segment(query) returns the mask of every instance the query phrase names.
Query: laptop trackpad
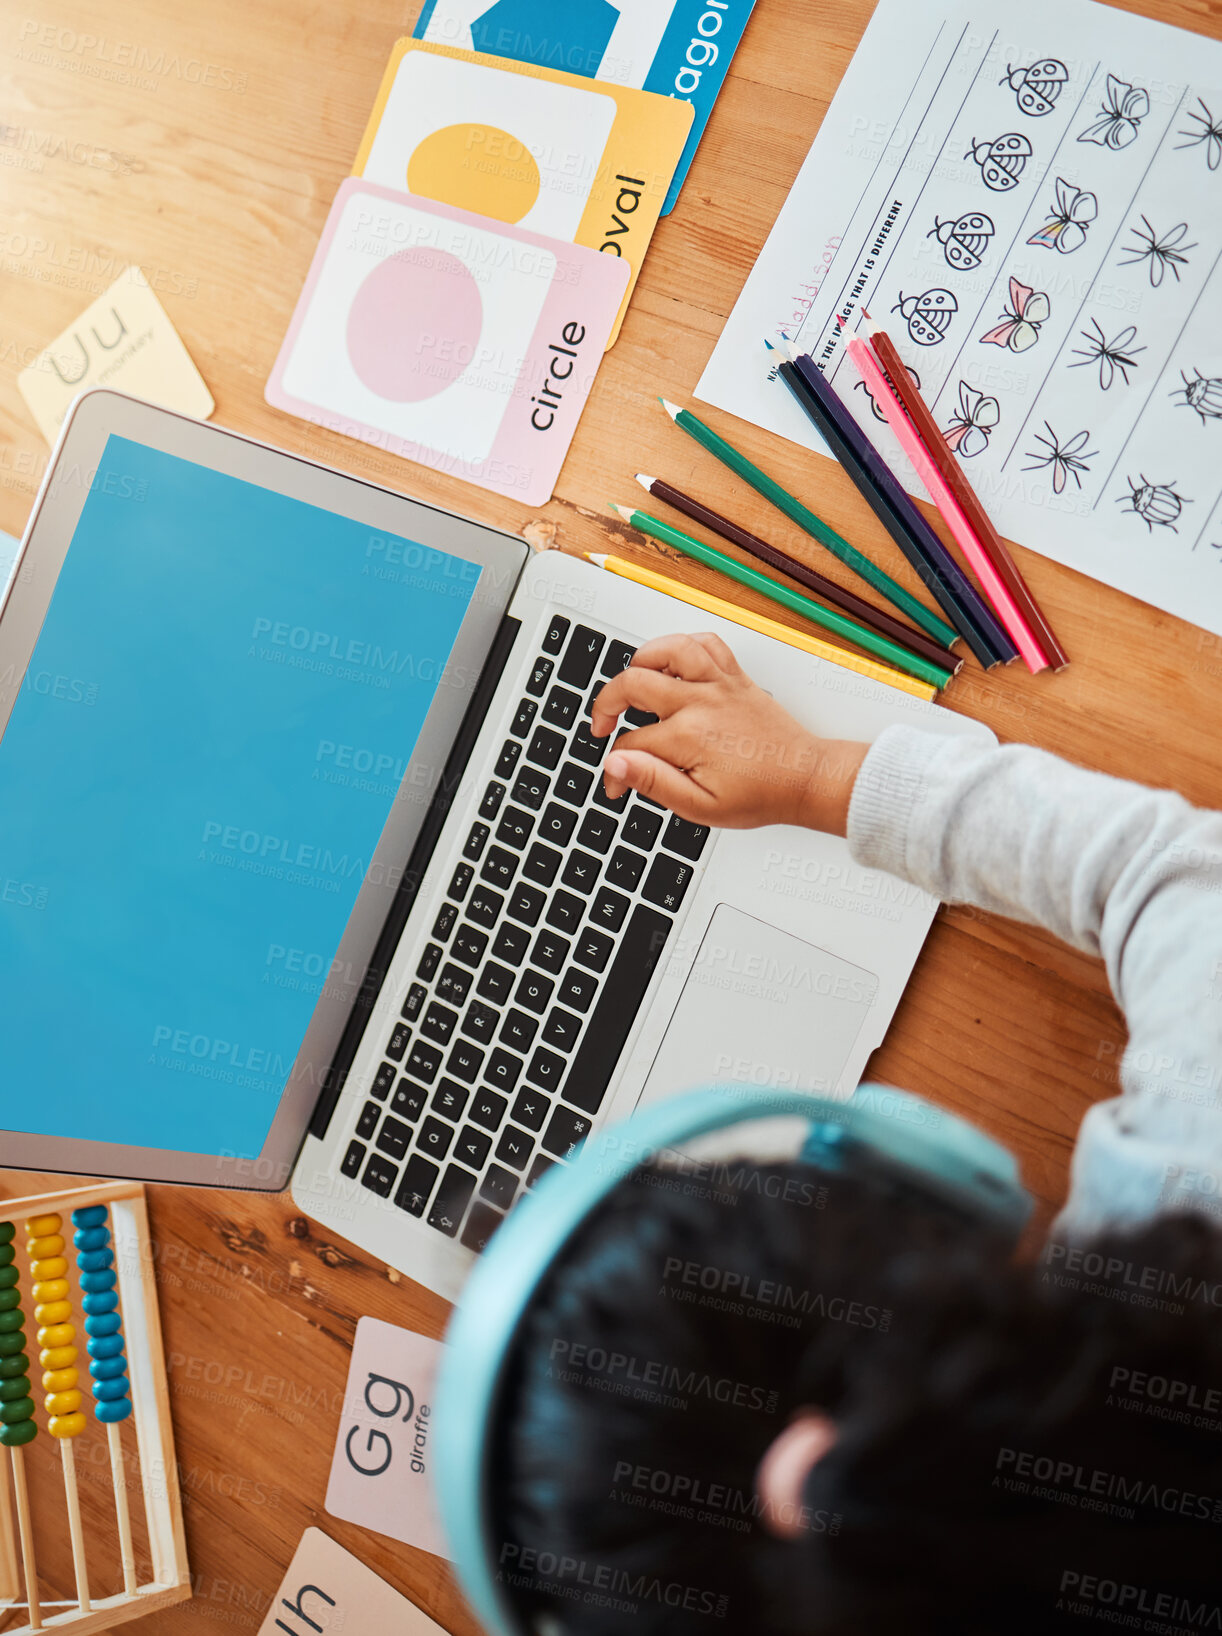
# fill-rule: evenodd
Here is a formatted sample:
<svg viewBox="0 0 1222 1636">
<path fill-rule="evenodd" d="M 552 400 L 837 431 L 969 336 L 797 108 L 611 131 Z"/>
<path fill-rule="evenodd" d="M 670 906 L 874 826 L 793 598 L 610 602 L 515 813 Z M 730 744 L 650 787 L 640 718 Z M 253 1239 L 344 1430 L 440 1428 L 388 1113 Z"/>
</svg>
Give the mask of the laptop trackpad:
<svg viewBox="0 0 1222 1636">
<path fill-rule="evenodd" d="M 877 977 L 829 952 L 729 906 L 719 904 L 712 917 L 643 1090 L 640 1106 L 680 1091 L 715 1083 L 736 1082 L 774 1089 L 833 1094 L 878 988 Z"/>
</svg>

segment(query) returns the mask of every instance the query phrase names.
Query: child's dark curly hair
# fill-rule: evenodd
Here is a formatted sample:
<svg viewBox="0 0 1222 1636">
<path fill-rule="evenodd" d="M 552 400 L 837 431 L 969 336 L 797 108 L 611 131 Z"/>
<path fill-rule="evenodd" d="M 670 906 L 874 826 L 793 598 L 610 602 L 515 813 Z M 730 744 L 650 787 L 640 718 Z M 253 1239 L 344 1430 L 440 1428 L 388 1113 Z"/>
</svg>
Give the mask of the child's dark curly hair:
<svg viewBox="0 0 1222 1636">
<path fill-rule="evenodd" d="M 793 1163 L 744 1172 L 747 1183 L 694 1190 L 657 1171 L 640 1171 L 607 1199 L 549 1275 L 516 1348 L 495 1457 L 494 1502 L 506 1581 L 538 1627 L 598 1636 L 751 1632 L 753 1636 L 976 1636 L 1091 1629 L 1091 1620 L 1152 1630 L 1221 1628 L 1222 1567 L 1222 1238 L 1202 1220 L 1179 1216 L 1072 1251 L 1053 1245 L 1035 1265 L 1015 1265 L 1010 1245 L 935 1206 L 883 1172 L 841 1178 Z M 797 1539 L 777 1539 L 754 1486 L 760 1456 L 801 1407 L 824 1409 L 838 1425 L 838 1441 L 807 1478 Z"/>
</svg>

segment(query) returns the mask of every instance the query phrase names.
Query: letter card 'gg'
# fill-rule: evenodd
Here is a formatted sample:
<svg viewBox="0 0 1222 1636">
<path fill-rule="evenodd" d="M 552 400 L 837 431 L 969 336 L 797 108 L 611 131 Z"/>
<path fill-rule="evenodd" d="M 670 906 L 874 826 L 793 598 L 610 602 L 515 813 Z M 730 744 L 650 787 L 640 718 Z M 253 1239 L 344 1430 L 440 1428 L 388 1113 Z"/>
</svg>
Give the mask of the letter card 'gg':
<svg viewBox="0 0 1222 1636">
<path fill-rule="evenodd" d="M 610 339 L 613 344 L 694 118 L 690 103 L 634 88 L 593 82 L 576 74 L 404 38 L 395 46 L 354 166 L 355 176 L 623 259 L 632 268 L 632 279 Z"/>
<path fill-rule="evenodd" d="M 598 367 L 630 273 L 624 261 L 351 178 L 338 192 L 266 392 L 268 403 L 305 419 L 531 505 L 549 500 Z"/>
</svg>

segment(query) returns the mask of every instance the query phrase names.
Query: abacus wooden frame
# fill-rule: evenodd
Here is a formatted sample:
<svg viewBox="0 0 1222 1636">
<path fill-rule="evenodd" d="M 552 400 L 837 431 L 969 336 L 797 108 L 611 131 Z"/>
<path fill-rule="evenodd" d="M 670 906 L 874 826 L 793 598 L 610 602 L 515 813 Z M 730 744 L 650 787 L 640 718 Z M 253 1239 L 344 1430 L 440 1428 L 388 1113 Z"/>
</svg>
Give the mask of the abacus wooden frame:
<svg viewBox="0 0 1222 1636">
<path fill-rule="evenodd" d="M 67 1217 L 75 1210 L 101 1204 L 108 1208 L 120 1300 L 153 1578 L 135 1590 L 95 1600 L 89 1613 L 74 1609 L 43 1615 L 41 1632 L 69 1630 L 73 1636 L 88 1636 L 191 1598 L 191 1589 L 145 1191 L 140 1183 L 110 1182 L 22 1198 L 0 1199 L 0 1216 L 18 1222 L 40 1214 L 57 1213 Z M 15 1518 L 10 1500 L 8 1470 L 0 1468 L 0 1614 L 21 1596 Z M 29 1636 L 29 1622 L 6 1629 L 3 1636 Z"/>
</svg>

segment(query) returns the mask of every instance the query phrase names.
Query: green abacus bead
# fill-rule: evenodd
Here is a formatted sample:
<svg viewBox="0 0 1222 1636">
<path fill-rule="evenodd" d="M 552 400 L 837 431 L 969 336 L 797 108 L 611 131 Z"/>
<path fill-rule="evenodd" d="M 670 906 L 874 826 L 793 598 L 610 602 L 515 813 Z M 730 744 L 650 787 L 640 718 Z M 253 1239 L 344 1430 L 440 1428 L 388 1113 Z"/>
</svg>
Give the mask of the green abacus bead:
<svg viewBox="0 0 1222 1636">
<path fill-rule="evenodd" d="M 0 1359 L 13 1356 L 24 1351 L 26 1343 L 23 1331 L 18 1330 L 10 1333 L 0 1333 Z"/>
<path fill-rule="evenodd" d="M 0 1290 L 0 1312 L 11 1310 L 20 1306 L 20 1292 L 17 1288 L 7 1290 Z"/>
<path fill-rule="evenodd" d="M 24 1315 L 19 1305 L 8 1310 L 0 1312 L 0 1334 L 8 1334 L 15 1331 L 20 1332 L 24 1329 Z"/>
<path fill-rule="evenodd" d="M 0 1245 L 7 1245 L 11 1244 L 15 1236 L 15 1228 L 13 1223 L 3 1220 L 0 1224 Z"/>
<path fill-rule="evenodd" d="M 11 1264 L 0 1268 L 0 1289 L 10 1289 L 16 1287 L 19 1281 L 19 1273 L 17 1267 Z"/>
<path fill-rule="evenodd" d="M 26 1445 L 33 1441 L 37 1433 L 37 1423 L 33 1418 L 10 1425 L 0 1425 L 0 1446 L 15 1447 Z"/>
<path fill-rule="evenodd" d="M 0 1403 L 12 1402 L 29 1395 L 30 1389 L 30 1383 L 28 1375 L 21 1375 L 12 1379 L 0 1381 Z"/>
<path fill-rule="evenodd" d="M 16 1253 L 14 1247 L 10 1244 L 0 1245 L 0 1266 L 8 1266 L 13 1264 Z"/>
<path fill-rule="evenodd" d="M 35 1406 L 33 1398 L 28 1395 L 14 1401 L 0 1404 L 0 1424 L 10 1425 L 29 1420 L 34 1416 Z"/>
<path fill-rule="evenodd" d="M 24 1350 L 9 1356 L 0 1357 L 0 1380 L 8 1380 L 21 1376 L 28 1375 L 30 1370 L 30 1361 Z"/>
</svg>

